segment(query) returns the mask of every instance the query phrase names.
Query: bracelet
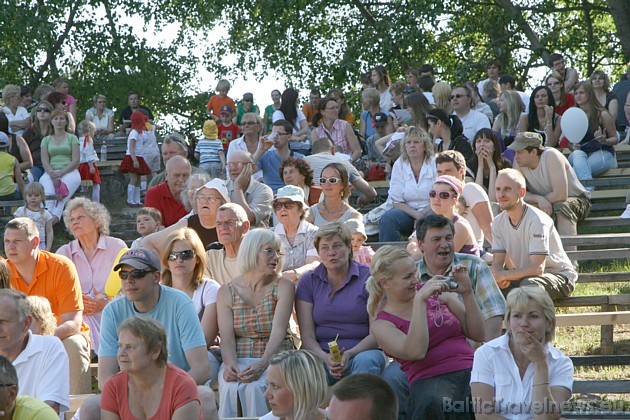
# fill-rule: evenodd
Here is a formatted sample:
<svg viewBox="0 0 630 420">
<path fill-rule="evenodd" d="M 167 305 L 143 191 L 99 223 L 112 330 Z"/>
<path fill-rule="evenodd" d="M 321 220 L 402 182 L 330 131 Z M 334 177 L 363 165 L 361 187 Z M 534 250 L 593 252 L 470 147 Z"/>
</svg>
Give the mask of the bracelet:
<svg viewBox="0 0 630 420">
<path fill-rule="evenodd" d="M 543 383 L 534 384 L 533 386 L 548 385 L 549 385 L 549 382 L 541 382 Z"/>
</svg>

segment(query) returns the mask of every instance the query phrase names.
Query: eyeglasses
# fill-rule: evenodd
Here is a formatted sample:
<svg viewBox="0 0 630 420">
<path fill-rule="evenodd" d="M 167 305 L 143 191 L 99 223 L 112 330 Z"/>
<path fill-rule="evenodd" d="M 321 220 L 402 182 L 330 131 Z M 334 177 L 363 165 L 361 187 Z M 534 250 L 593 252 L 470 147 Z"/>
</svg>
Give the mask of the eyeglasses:
<svg viewBox="0 0 630 420">
<path fill-rule="evenodd" d="M 259 251 L 265 253 L 266 257 L 270 258 L 276 256 L 280 257 L 284 255 L 280 250 L 278 250 L 271 248 L 266 248 Z"/>
<path fill-rule="evenodd" d="M 438 192 L 434 190 L 430 190 L 429 192 L 429 196 L 432 198 L 434 198 L 437 196 L 441 199 L 445 200 L 455 196 L 455 195 L 448 192 L 442 191 L 444 192 Z"/>
<path fill-rule="evenodd" d="M 278 201 L 273 204 L 274 211 L 278 211 L 282 209 L 283 206 L 286 210 L 290 210 L 294 208 L 296 204 L 297 203 L 292 201 L 278 202 Z"/>
<path fill-rule="evenodd" d="M 241 125 L 246 126 L 251 125 L 255 125 L 258 123 L 254 121 L 243 121 L 242 120 Z"/>
<path fill-rule="evenodd" d="M 470 95 L 464 94 L 454 94 L 452 95 L 451 96 L 451 100 L 454 99 L 458 99 L 462 97 L 467 97 Z"/>
<path fill-rule="evenodd" d="M 45 108 L 37 108 L 37 112 L 50 113 L 51 111 L 49 109 Z"/>
<path fill-rule="evenodd" d="M 206 201 L 211 203 L 215 203 L 220 201 L 223 200 L 219 197 L 212 195 L 210 196 L 198 195 L 196 198 L 197 201 Z"/>
<path fill-rule="evenodd" d="M 319 179 L 320 184 L 324 184 L 328 183 L 332 184 L 336 184 L 342 181 L 340 178 L 336 177 L 332 177 L 326 178 L 323 177 Z"/>
<path fill-rule="evenodd" d="M 119 276 L 121 280 L 127 280 L 130 274 L 132 279 L 139 279 L 144 278 L 147 274 L 155 272 L 157 270 L 137 270 L 125 271 L 121 270 L 120 272 L 119 270 Z"/>
<path fill-rule="evenodd" d="M 228 168 L 234 168 L 232 167 L 238 168 L 248 164 L 252 162 L 247 162 L 239 161 L 237 162 L 231 162 L 227 163 Z"/>
<path fill-rule="evenodd" d="M 169 261 L 173 261 L 177 260 L 178 257 L 183 261 L 189 260 L 195 257 L 195 251 L 193 250 L 183 250 L 185 251 L 177 252 L 172 252 L 168 255 L 168 259 Z"/>
<path fill-rule="evenodd" d="M 233 228 L 240 224 L 241 222 L 237 220 L 228 220 L 230 221 L 220 222 L 216 221 L 216 228 L 224 227 L 229 228 Z"/>
</svg>

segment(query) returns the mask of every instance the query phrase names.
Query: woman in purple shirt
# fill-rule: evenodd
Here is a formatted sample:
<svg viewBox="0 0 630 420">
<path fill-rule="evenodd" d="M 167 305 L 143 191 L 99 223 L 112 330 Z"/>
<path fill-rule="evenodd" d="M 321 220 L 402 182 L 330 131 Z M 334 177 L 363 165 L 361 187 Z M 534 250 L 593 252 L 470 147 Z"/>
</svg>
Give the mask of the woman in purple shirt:
<svg viewBox="0 0 630 420">
<path fill-rule="evenodd" d="M 483 322 L 478 305 L 473 294 L 466 267 L 454 267 L 450 279 L 439 274 L 419 286 L 415 262 L 405 250 L 395 246 L 385 246 L 380 248 L 373 257 L 371 265 L 372 276 L 366 284 L 370 294 L 368 305 L 369 314 L 376 317 L 371 328 L 375 338 L 384 351 L 398 361 L 408 380 L 410 390 L 407 413 L 411 419 L 474 419 L 471 409 L 461 413 L 443 413 L 444 397 L 461 404 L 470 396 L 469 380 L 473 361 L 473 351 L 466 339 L 468 337 L 476 341 L 484 341 Z M 452 235 L 452 224 L 443 228 L 429 228 L 422 246 L 439 247 Z M 455 294 L 461 295 L 463 302 Z"/>
<path fill-rule="evenodd" d="M 340 222 L 332 222 L 319 229 L 314 238 L 314 243 L 322 263 L 317 268 L 304 274 L 299 281 L 296 293 L 296 308 L 302 339 L 302 347 L 316 353 L 326 366 L 328 379 L 331 384 L 344 377 L 356 373 L 368 373 L 380 375 L 386 363 L 385 355 L 377 348 L 376 342 L 370 333 L 371 318 L 368 314 L 366 307 L 368 295 L 365 285 L 370 273 L 369 267 L 353 262 L 351 239 L 351 233 L 346 225 Z M 327 343 L 335 341 L 336 337 L 342 361 L 333 362 Z"/>
</svg>

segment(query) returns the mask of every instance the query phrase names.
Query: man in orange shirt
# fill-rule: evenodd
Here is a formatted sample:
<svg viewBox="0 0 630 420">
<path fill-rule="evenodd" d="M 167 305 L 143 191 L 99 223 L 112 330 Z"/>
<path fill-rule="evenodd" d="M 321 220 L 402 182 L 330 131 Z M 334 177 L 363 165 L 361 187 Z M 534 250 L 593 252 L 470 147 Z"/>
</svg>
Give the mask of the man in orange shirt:
<svg viewBox="0 0 630 420">
<path fill-rule="evenodd" d="M 48 299 L 58 324 L 54 333 L 62 342 L 67 352 L 70 363 L 70 394 L 91 393 L 90 356 L 89 328 L 83 321 L 82 315 L 83 311 L 82 291 L 75 266 L 68 258 L 39 249 L 39 232 L 34 222 L 25 216 L 11 220 L 5 225 L 4 242 L 13 287 L 28 295 L 38 295 Z"/>
</svg>

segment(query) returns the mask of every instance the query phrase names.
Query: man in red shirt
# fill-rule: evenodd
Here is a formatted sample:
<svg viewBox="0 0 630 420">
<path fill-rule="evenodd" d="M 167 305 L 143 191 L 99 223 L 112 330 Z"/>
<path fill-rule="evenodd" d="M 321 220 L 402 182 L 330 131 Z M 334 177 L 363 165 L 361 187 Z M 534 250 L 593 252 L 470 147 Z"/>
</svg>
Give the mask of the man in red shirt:
<svg viewBox="0 0 630 420">
<path fill-rule="evenodd" d="M 157 208 L 161 213 L 163 224 L 166 227 L 176 223 L 188 213 L 181 200 L 181 194 L 187 181 L 191 174 L 191 166 L 188 160 L 183 157 L 178 155 L 169 159 L 166 165 L 165 176 L 165 182 L 157 185 L 148 190 L 145 197 L 145 206 Z"/>
<path fill-rule="evenodd" d="M 6 225 L 4 235 L 4 244 L 13 288 L 26 294 L 45 297 L 50 303 L 52 311 L 58 320 L 54 333 L 62 342 L 68 354 L 70 365 L 70 394 L 82 394 L 91 392 L 89 327 L 83 321 L 83 303 L 80 282 L 75 266 L 68 258 L 39 249 L 39 233 L 36 225 L 30 218 L 20 217 L 9 221 Z"/>
</svg>

